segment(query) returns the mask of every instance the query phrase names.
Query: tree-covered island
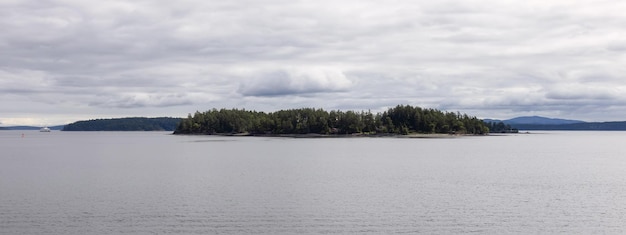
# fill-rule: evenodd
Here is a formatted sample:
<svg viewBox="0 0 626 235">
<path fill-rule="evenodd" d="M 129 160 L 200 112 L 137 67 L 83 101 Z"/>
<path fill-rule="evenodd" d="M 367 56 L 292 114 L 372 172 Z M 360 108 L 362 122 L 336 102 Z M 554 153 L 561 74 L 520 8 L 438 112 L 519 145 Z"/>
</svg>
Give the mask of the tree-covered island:
<svg viewBox="0 0 626 235">
<path fill-rule="evenodd" d="M 460 134 L 481 135 L 489 133 L 489 127 L 481 120 L 475 117 L 460 113 L 446 112 L 434 109 L 415 107 L 408 105 L 399 105 L 384 112 L 375 114 L 368 111 L 357 112 L 353 111 L 326 111 L 322 109 L 307 108 L 284 110 L 269 113 L 237 109 L 214 109 L 203 112 L 198 111 L 179 122 L 173 134 L 242 135 L 303 135 L 308 134 L 331 135 L 362 135 L 366 136 L 383 135 L 406 135 L 415 133 L 426 134 Z"/>
<path fill-rule="evenodd" d="M 181 120 L 181 118 L 163 117 L 154 118 L 138 117 L 127 117 L 129 118 L 99 119 L 79 121 L 66 125 L 61 131 L 173 131 Z"/>
</svg>

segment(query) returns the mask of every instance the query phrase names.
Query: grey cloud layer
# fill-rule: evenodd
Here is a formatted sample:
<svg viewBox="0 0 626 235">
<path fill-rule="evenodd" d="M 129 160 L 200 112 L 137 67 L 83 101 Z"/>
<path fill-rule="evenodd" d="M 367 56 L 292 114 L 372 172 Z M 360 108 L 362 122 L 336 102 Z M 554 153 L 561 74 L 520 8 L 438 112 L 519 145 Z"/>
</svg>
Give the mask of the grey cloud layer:
<svg viewBox="0 0 626 235">
<path fill-rule="evenodd" d="M 400 103 L 466 111 L 485 117 L 502 117 L 531 113 L 592 120 L 616 120 L 626 115 L 625 75 L 626 53 L 626 3 L 615 1 L 311 1 L 175 1 L 26 1 L 0 2 L 0 91 L 0 104 L 7 118 L 29 118 L 45 105 L 56 105 L 70 113 L 87 113 L 115 115 L 141 115 L 144 107 L 151 112 L 182 116 L 195 110 L 216 107 L 236 107 L 271 110 L 303 106 L 358 109 L 379 109 Z M 580 113 L 580 107 L 592 108 L 596 113 Z M 31 104 L 24 107 L 13 107 L 16 102 Z"/>
</svg>

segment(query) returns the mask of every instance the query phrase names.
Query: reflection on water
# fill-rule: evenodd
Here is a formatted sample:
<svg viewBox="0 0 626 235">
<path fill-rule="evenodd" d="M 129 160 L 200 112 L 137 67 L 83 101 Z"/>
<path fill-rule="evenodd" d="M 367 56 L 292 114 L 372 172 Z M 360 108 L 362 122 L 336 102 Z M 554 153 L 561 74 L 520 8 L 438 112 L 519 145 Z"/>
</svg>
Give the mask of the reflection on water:
<svg viewBox="0 0 626 235">
<path fill-rule="evenodd" d="M 581 234 L 624 233 L 626 209 L 622 204 L 626 199 L 626 150 L 620 147 L 626 136 L 625 132 L 550 132 L 539 134 L 441 139 L 365 138 L 302 139 L 251 137 L 177 136 L 161 132 L 28 132 L 20 138 L 22 132 L 0 131 L 0 234 L 212 234 L 221 233 L 232 234 L 371 233 L 375 234 L 402 233 L 452 234 L 465 233 L 577 233 Z"/>
</svg>

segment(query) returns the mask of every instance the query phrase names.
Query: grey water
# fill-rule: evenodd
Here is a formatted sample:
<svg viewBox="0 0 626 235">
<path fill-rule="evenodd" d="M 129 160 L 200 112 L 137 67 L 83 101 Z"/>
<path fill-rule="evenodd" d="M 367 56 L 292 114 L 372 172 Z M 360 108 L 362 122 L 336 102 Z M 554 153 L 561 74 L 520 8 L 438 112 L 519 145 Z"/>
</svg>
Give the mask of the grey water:
<svg viewBox="0 0 626 235">
<path fill-rule="evenodd" d="M 389 138 L 330 138 L 308 139 L 257 137 L 177 136 L 164 132 L 74 132 L 0 131 L 0 234 L 392 234 L 397 233 L 420 234 L 554 234 L 624 234 L 626 228 L 626 132 L 538 132 L 496 136 L 425 139 Z"/>
</svg>

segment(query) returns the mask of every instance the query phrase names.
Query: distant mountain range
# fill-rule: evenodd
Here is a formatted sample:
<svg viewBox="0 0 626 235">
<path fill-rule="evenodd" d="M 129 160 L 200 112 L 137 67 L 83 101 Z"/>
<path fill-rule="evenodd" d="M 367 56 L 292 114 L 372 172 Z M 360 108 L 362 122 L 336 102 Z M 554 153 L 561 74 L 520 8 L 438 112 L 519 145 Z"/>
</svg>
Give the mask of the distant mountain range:
<svg viewBox="0 0 626 235">
<path fill-rule="evenodd" d="M 525 116 L 521 117 L 518 117 L 506 120 L 488 119 L 484 119 L 485 122 L 502 122 L 505 124 L 509 125 L 513 128 L 521 130 L 601 130 L 605 131 L 614 130 L 626 130 L 626 121 L 614 122 L 586 122 L 578 120 L 574 120 L 551 118 L 536 116 Z"/>
<path fill-rule="evenodd" d="M 523 124 L 546 125 L 557 125 L 568 124 L 581 123 L 585 123 L 584 121 L 553 118 L 542 117 L 538 116 L 521 116 L 523 117 L 518 117 L 506 120 L 488 119 L 484 119 L 485 122 L 502 122 L 506 124 L 512 125 L 517 124 Z"/>
</svg>

